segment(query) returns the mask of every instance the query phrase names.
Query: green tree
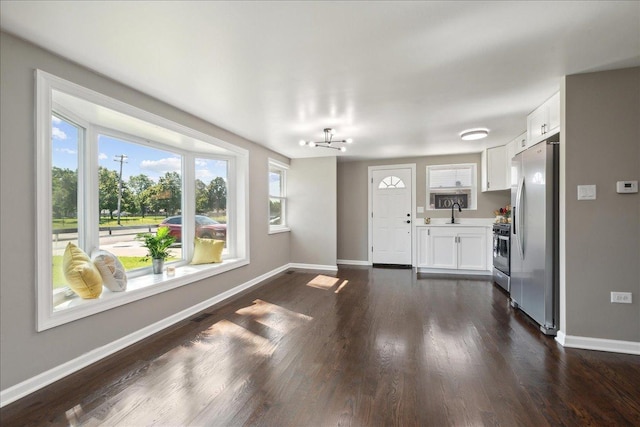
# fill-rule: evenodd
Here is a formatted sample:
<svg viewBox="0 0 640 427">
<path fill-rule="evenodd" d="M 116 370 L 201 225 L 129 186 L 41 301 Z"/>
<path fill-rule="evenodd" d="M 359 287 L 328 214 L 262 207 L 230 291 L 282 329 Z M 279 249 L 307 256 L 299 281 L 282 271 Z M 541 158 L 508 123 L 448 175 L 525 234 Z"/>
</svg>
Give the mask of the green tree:
<svg viewBox="0 0 640 427">
<path fill-rule="evenodd" d="M 54 218 L 76 217 L 77 213 L 77 172 L 66 168 L 65 169 L 53 166 L 52 171 L 52 213 Z"/>
<path fill-rule="evenodd" d="M 137 209 L 133 193 L 126 182 L 122 181 L 122 193 L 121 208 L 123 212 L 133 212 Z"/>
<path fill-rule="evenodd" d="M 274 220 L 276 218 L 280 218 L 280 220 L 275 224 L 279 225 L 282 224 L 282 204 L 281 200 L 277 199 L 270 199 L 270 207 L 269 216 L 270 220 Z"/>
<path fill-rule="evenodd" d="M 128 182 L 128 186 L 131 192 L 133 208 L 131 210 L 145 217 L 146 212 L 150 209 L 150 205 L 148 197 L 149 195 L 148 189 L 154 186 L 155 182 L 146 175 L 140 174 L 135 176 L 131 176 Z"/>
<path fill-rule="evenodd" d="M 196 179 L 195 186 L 195 194 L 196 214 L 204 214 L 208 211 L 209 203 L 209 197 L 207 189 L 207 185 L 202 181 L 200 179 Z"/>
<path fill-rule="evenodd" d="M 117 209 L 119 187 L 119 176 L 117 171 L 108 169 L 103 167 L 99 167 L 99 205 L 100 211 L 106 210 L 109 211 L 110 219 L 114 220 L 113 214 Z M 132 195 L 124 181 L 122 184 L 122 196 L 121 209 L 126 210 L 127 206 L 131 206 Z"/>
<path fill-rule="evenodd" d="M 160 187 L 159 184 L 154 184 L 154 185 L 144 190 L 139 196 L 140 202 L 145 208 L 145 212 L 158 212 L 161 207 L 159 203 L 158 197 L 157 197 L 160 191 Z"/>
<path fill-rule="evenodd" d="M 209 206 L 217 211 L 226 210 L 227 198 L 227 188 L 225 180 L 221 177 L 217 177 L 211 181 L 208 187 L 209 199 Z"/>
<path fill-rule="evenodd" d="M 181 209 L 181 202 L 182 198 L 181 191 L 181 176 L 176 172 L 167 172 L 164 176 L 160 177 L 158 183 L 159 190 L 156 196 L 156 199 L 160 209 L 164 209 L 166 215 L 174 215 L 178 209 Z"/>
</svg>

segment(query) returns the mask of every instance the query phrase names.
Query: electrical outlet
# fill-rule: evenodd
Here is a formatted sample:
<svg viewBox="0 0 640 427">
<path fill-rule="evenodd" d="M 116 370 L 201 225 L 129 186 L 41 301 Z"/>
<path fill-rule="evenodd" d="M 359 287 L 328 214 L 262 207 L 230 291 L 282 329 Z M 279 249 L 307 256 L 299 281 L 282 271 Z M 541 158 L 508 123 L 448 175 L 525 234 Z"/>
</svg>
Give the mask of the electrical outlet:
<svg viewBox="0 0 640 427">
<path fill-rule="evenodd" d="M 632 303 L 632 293 L 630 292 L 611 292 L 611 303 Z"/>
</svg>

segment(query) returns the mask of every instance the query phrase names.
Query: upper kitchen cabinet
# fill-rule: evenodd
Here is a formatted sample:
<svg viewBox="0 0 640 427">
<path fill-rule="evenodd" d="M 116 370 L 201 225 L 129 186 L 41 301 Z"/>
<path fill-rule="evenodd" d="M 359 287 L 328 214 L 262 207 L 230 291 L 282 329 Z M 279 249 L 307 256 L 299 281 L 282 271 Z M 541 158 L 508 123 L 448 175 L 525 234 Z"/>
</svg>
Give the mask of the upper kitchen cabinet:
<svg viewBox="0 0 640 427">
<path fill-rule="evenodd" d="M 509 163 L 513 157 L 517 154 L 523 151 L 528 148 L 527 137 L 527 132 L 525 131 L 509 143 L 513 146 L 513 151 L 507 154 L 512 154 L 508 157 Z"/>
<path fill-rule="evenodd" d="M 485 149 L 481 154 L 482 172 L 482 182 L 481 189 L 483 192 L 490 191 L 505 190 L 510 188 L 510 183 L 509 176 L 507 173 L 507 167 L 510 163 L 510 159 L 507 158 L 507 145 Z"/>
<path fill-rule="evenodd" d="M 560 96 L 558 92 L 546 101 L 538 108 L 528 115 L 527 120 L 527 147 L 535 144 L 558 132 L 560 127 Z"/>
</svg>

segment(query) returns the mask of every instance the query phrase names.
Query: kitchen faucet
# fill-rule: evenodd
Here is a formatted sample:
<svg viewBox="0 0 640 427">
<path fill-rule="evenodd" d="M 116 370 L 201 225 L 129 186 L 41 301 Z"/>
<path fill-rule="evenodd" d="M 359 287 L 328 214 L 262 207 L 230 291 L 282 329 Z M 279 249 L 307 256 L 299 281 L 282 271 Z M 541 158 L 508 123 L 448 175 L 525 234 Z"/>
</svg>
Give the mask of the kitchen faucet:
<svg viewBox="0 0 640 427">
<path fill-rule="evenodd" d="M 457 204 L 460 213 L 461 211 L 461 207 L 459 203 L 457 202 L 456 202 L 452 204 L 451 217 L 451 224 L 455 224 L 454 215 L 454 208 Z"/>
</svg>

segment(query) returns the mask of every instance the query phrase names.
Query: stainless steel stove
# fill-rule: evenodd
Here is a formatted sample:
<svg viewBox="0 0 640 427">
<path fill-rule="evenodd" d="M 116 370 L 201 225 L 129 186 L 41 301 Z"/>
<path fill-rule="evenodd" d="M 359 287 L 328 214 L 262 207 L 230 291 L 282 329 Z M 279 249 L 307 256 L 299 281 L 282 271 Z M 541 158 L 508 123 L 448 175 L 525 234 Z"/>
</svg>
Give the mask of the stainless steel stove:
<svg viewBox="0 0 640 427">
<path fill-rule="evenodd" d="M 493 224 L 493 281 L 508 292 L 510 292 L 510 244 L 511 224 Z"/>
</svg>

